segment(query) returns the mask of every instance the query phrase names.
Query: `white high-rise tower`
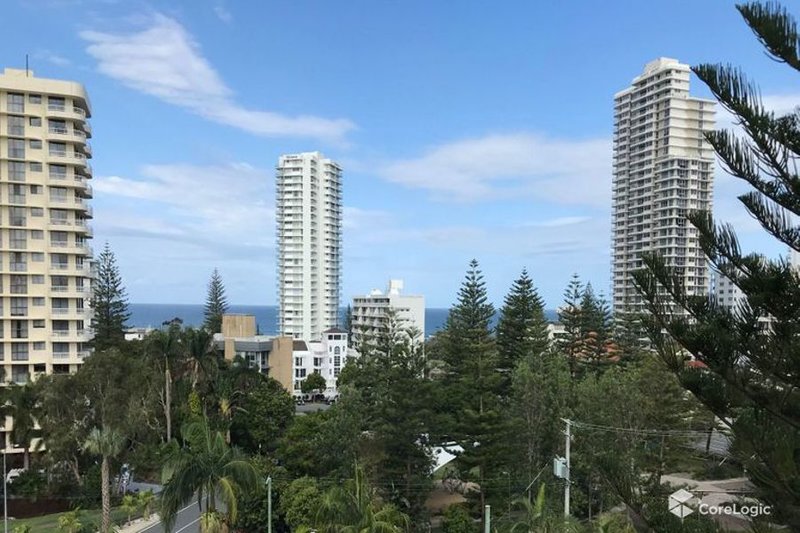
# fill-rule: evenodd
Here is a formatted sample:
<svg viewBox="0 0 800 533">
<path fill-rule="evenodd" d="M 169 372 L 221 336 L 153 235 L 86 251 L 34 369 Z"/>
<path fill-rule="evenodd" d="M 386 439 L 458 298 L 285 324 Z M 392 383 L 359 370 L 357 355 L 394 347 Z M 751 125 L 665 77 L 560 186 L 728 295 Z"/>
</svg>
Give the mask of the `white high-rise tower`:
<svg viewBox="0 0 800 533">
<path fill-rule="evenodd" d="M 278 256 L 277 263 L 278 277 L 279 333 L 305 340 L 319 340 L 323 331 L 338 325 L 341 278 L 341 166 L 317 152 L 282 155 L 277 166 L 276 189 L 276 209 Z"/>
<path fill-rule="evenodd" d="M 706 259 L 698 243 L 698 231 L 684 218 L 688 211 L 712 209 L 714 151 L 704 138 L 704 132 L 714 129 L 715 101 L 689 96 L 690 68 L 674 59 L 660 58 L 645 65 L 644 72 L 634 79 L 631 86 L 615 95 L 612 246 L 613 278 L 613 307 L 615 313 L 643 310 L 642 301 L 633 284 L 632 273 L 642 267 L 641 255 L 644 251 L 662 253 L 668 265 L 676 268 L 682 277 L 687 294 L 704 295 L 708 293 L 709 277 Z"/>
</svg>

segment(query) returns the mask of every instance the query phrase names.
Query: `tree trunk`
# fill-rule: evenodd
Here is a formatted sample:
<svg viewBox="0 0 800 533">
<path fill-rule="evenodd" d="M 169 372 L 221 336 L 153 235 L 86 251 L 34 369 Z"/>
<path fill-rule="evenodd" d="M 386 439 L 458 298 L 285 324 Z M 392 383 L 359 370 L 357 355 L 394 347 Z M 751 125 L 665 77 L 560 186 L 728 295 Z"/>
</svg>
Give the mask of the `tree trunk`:
<svg viewBox="0 0 800 533">
<path fill-rule="evenodd" d="M 83 486 L 83 481 L 80 474 L 80 470 L 78 460 L 74 455 L 71 461 L 68 461 L 69 464 L 78 486 Z"/>
<path fill-rule="evenodd" d="M 24 470 L 28 471 L 30 464 L 30 451 L 29 444 L 26 444 L 23 449 L 23 466 Z"/>
<path fill-rule="evenodd" d="M 165 363 L 165 401 L 164 410 L 166 425 L 167 442 L 171 441 L 172 434 L 171 411 L 171 375 L 168 367 Z"/>
<path fill-rule="evenodd" d="M 101 533 L 110 533 L 110 497 L 109 474 L 109 464 L 107 456 L 103 456 L 101 467 L 101 482 L 102 504 L 102 520 Z"/>
</svg>

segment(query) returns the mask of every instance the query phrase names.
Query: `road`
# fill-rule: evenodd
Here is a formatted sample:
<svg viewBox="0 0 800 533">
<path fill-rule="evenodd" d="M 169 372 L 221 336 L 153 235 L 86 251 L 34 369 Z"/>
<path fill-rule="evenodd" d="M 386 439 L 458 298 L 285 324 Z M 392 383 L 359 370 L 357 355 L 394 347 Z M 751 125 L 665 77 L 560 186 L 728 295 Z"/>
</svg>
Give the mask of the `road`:
<svg viewBox="0 0 800 533">
<path fill-rule="evenodd" d="M 177 517 L 176 521 L 171 533 L 199 533 L 199 526 L 200 512 L 196 500 L 179 511 Z M 139 533 L 167 533 L 162 522 L 159 522 L 143 530 Z"/>
</svg>

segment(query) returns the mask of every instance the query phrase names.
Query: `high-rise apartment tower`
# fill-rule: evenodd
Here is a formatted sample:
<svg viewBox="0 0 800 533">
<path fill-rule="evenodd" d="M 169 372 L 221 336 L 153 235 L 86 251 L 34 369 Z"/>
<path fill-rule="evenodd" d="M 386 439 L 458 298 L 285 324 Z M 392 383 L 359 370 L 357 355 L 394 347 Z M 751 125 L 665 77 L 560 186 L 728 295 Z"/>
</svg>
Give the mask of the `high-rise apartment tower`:
<svg viewBox="0 0 800 533">
<path fill-rule="evenodd" d="M 75 82 L 38 78 L 26 70 L 6 69 L 0 77 L 0 262 L 0 354 L 5 382 L 24 383 L 43 373 L 66 373 L 75 371 L 89 351 L 90 303 L 92 250 L 89 246 L 92 189 L 89 184 L 92 174 L 88 161 L 92 153 L 88 140 L 91 136 L 89 99 L 83 86 Z"/>
<path fill-rule="evenodd" d="M 338 325 L 341 284 L 341 234 L 342 230 L 341 203 L 341 166 L 317 152 L 282 155 L 277 166 L 276 187 L 276 208 L 278 254 L 277 263 L 278 277 L 279 333 L 308 341 L 319 340 L 323 332 Z"/>
<path fill-rule="evenodd" d="M 704 138 L 704 133 L 714 128 L 715 102 L 689 96 L 690 68 L 674 59 L 660 58 L 645 65 L 644 72 L 634 79 L 631 86 L 615 95 L 612 246 L 613 308 L 615 313 L 643 311 L 642 301 L 633 284 L 632 273 L 642 267 L 641 255 L 645 252 L 655 252 L 663 255 L 668 265 L 674 267 L 681 276 L 688 295 L 707 295 L 709 286 L 708 264 L 698 242 L 698 232 L 685 218 L 687 213 L 696 210 L 710 210 L 712 206 L 714 151 Z"/>
</svg>

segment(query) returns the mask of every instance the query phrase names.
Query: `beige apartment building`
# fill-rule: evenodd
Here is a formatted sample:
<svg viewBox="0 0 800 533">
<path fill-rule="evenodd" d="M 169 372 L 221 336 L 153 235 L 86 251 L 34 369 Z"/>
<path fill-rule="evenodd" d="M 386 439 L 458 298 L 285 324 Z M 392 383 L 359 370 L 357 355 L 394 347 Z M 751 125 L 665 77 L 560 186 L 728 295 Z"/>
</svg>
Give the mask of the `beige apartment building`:
<svg viewBox="0 0 800 533">
<path fill-rule="evenodd" d="M 88 224 L 93 214 L 89 202 L 92 197 L 89 137 L 92 133 L 88 120 L 91 115 L 89 99 L 83 86 L 75 82 L 38 78 L 30 71 L 6 68 L 0 77 L 0 347 L 4 382 L 25 383 L 41 374 L 74 372 L 88 353 L 89 329 L 91 317 L 90 302 L 92 250 L 88 243 L 93 234 Z"/>
<path fill-rule="evenodd" d="M 709 272 L 706 258 L 700 246 L 698 231 L 686 220 L 686 213 L 698 210 L 711 210 L 715 154 L 703 134 L 715 128 L 715 101 L 690 96 L 690 67 L 674 59 L 660 58 L 647 64 L 642 73 L 633 80 L 630 86 L 614 96 L 613 233 L 612 237 L 613 287 L 613 308 L 615 313 L 644 311 L 644 305 L 634 285 L 632 274 L 643 267 L 642 254 L 646 252 L 658 252 L 681 278 L 688 295 L 707 295 L 709 288 Z"/>
</svg>

